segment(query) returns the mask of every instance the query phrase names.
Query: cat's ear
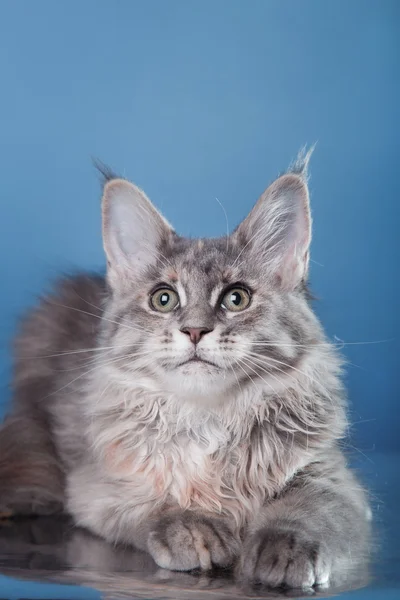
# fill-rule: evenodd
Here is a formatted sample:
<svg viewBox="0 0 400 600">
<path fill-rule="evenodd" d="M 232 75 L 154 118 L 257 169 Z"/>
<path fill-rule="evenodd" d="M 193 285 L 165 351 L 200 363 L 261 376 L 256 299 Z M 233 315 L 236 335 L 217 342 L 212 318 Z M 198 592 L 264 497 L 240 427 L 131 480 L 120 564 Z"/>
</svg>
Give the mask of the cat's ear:
<svg viewBox="0 0 400 600">
<path fill-rule="evenodd" d="M 311 238 L 311 218 L 309 204 L 309 193 L 305 174 L 299 173 L 289 173 L 282 176 L 272 183 L 262 195 L 250 213 L 233 234 L 236 238 L 243 252 L 265 266 L 267 274 L 272 276 L 280 287 L 287 290 L 294 289 L 303 280 L 307 277 L 309 254 L 309 249 Z"/>
<path fill-rule="evenodd" d="M 121 283 L 121 279 L 131 279 L 140 275 L 158 261 L 160 248 L 167 244 L 173 231 L 171 227 L 146 196 L 143 191 L 126 180 L 122 179 L 113 179 L 104 186 L 102 204 L 103 226 L 103 240 L 108 262 L 108 276 L 111 282 L 115 281 Z"/>
</svg>

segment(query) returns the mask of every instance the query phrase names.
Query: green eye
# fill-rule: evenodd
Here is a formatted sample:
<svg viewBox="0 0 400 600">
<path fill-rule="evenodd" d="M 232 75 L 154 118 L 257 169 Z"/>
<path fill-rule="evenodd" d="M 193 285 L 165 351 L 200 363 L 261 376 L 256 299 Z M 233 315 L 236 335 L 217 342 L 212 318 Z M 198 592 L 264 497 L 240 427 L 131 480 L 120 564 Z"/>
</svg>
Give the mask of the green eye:
<svg viewBox="0 0 400 600">
<path fill-rule="evenodd" d="M 178 294 L 174 291 L 167 288 L 163 288 L 156 291 L 151 295 L 150 299 L 151 307 L 157 311 L 166 313 L 170 312 L 176 308 L 179 303 L 179 299 Z"/>
<path fill-rule="evenodd" d="M 222 300 L 222 306 L 226 309 L 230 311 L 237 312 L 241 311 L 245 309 L 249 306 L 250 302 L 250 296 L 249 292 L 244 289 L 240 288 L 232 288 L 225 294 Z"/>
</svg>

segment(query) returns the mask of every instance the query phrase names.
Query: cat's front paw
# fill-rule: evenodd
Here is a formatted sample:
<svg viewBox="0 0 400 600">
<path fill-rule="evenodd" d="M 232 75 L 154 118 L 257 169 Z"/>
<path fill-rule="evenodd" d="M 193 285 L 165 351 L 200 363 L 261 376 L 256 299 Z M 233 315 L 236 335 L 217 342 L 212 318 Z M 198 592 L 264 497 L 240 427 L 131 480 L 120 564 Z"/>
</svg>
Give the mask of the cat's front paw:
<svg viewBox="0 0 400 600">
<path fill-rule="evenodd" d="M 159 566 L 165 569 L 184 571 L 200 568 L 204 570 L 210 569 L 214 566 L 225 567 L 231 567 L 239 553 L 240 547 L 239 541 L 227 523 L 222 519 L 189 512 L 183 512 L 163 517 L 154 524 L 150 531 L 147 543 L 148 551 Z"/>
<path fill-rule="evenodd" d="M 253 583 L 260 583 L 269 587 L 308 588 L 315 586 L 328 586 L 330 577 L 331 561 L 328 552 L 324 544 L 313 539 L 305 533 L 294 529 L 282 529 L 271 527 L 267 527 L 248 537 L 244 545 L 239 566 L 239 574 L 240 578 Z"/>
</svg>

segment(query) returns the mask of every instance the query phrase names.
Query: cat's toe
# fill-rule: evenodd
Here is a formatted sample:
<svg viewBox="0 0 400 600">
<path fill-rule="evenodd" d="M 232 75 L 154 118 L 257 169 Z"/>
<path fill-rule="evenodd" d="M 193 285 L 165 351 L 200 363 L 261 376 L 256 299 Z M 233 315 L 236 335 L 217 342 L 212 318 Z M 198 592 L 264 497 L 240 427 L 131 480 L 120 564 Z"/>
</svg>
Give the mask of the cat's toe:
<svg viewBox="0 0 400 600">
<path fill-rule="evenodd" d="M 221 519 L 183 512 L 175 515 L 171 515 L 161 518 L 152 528 L 149 534 L 147 545 L 150 553 L 157 564 L 165 569 L 184 571 L 195 569 L 210 570 L 213 566 L 226 567 L 231 566 L 239 552 L 239 542 L 225 521 Z"/>
<path fill-rule="evenodd" d="M 269 587 L 282 587 L 307 589 L 317 585 L 325 586 L 329 584 L 330 572 L 329 557 L 325 550 L 324 545 L 314 540 L 303 533 L 293 530 L 266 528 L 251 536 L 245 543 L 239 566 L 239 575 L 242 579 L 256 583 L 260 583 Z"/>
</svg>

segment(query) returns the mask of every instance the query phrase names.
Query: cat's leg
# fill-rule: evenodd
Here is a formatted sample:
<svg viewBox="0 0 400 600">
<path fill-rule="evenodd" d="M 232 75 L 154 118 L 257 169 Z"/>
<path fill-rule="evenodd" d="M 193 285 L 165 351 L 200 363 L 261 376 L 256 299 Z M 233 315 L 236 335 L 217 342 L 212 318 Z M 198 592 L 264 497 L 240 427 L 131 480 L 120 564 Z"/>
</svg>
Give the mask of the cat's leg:
<svg viewBox="0 0 400 600">
<path fill-rule="evenodd" d="M 238 571 L 241 579 L 261 583 L 272 587 L 285 586 L 293 588 L 307 588 L 316 585 L 343 584 L 358 569 L 366 566 L 369 548 L 370 512 L 363 490 L 338 454 L 327 457 L 325 461 L 312 464 L 294 478 L 280 496 L 269 503 L 250 525 L 244 544 Z"/>
<path fill-rule="evenodd" d="M 31 415 L 12 415 L 0 426 L 0 516 L 5 516 L 39 514 L 43 515 L 58 512 L 63 509 L 64 495 L 64 476 L 48 431 L 45 425 Z"/>
<path fill-rule="evenodd" d="M 118 542 L 131 545 L 150 553 L 155 562 L 162 568 L 183 571 L 197 568 L 208 569 L 214 566 L 229 567 L 233 564 L 240 551 L 240 542 L 229 522 L 218 515 L 181 510 L 176 507 L 157 505 L 157 498 L 149 499 L 149 493 L 144 491 L 141 502 L 133 481 L 112 479 L 99 472 L 95 465 L 84 465 L 70 474 L 67 481 L 67 508 L 77 524 L 88 529 L 112 543 Z"/>
</svg>

